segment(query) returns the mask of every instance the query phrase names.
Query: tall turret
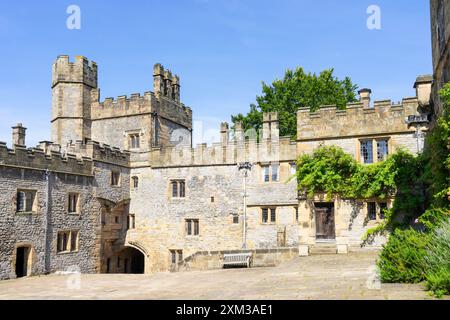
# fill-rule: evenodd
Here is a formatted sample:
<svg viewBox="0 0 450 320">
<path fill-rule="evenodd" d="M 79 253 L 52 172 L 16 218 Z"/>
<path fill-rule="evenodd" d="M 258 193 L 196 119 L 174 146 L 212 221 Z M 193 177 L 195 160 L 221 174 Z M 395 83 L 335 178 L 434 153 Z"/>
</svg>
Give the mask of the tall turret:
<svg viewBox="0 0 450 320">
<path fill-rule="evenodd" d="M 68 56 L 63 55 L 58 57 L 56 61 L 53 65 L 52 76 L 52 130 L 51 134 L 53 142 L 61 145 L 62 149 L 66 149 L 67 144 L 79 140 L 91 139 L 91 91 L 98 88 L 97 65 L 82 56 L 76 56 L 74 62 L 70 62 Z"/>
</svg>

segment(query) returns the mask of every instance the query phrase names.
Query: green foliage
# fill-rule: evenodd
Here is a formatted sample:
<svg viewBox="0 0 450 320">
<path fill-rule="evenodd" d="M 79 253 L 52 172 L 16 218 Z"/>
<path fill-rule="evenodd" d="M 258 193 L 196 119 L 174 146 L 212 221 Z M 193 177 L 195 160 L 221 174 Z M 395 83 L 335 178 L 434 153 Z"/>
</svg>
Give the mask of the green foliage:
<svg viewBox="0 0 450 320">
<path fill-rule="evenodd" d="M 417 171 L 419 184 L 411 184 L 408 189 L 408 180 L 403 181 L 404 189 L 401 194 L 408 194 L 407 199 L 414 199 L 414 195 L 421 195 L 416 186 L 421 186 L 426 192 L 428 208 L 424 208 L 424 213 L 419 217 L 419 221 L 425 228 L 426 232 L 419 232 L 411 230 L 405 231 L 398 229 L 391 235 L 388 242 L 384 247 L 379 259 L 378 264 L 382 280 L 388 282 L 416 282 L 424 280 L 427 288 L 438 297 L 450 294 L 450 220 L 448 196 L 450 192 L 450 156 L 448 148 L 450 133 L 450 85 L 448 82 L 440 92 L 443 104 L 443 113 L 437 121 L 436 125 L 427 135 L 424 154 L 420 157 L 419 165 L 423 168 L 423 172 Z M 411 210 L 418 205 L 412 201 L 403 202 L 396 198 L 395 203 L 407 210 L 409 206 Z M 416 200 L 426 202 L 422 196 Z M 394 205 L 393 211 L 398 210 Z"/>
<path fill-rule="evenodd" d="M 447 83 L 440 92 L 443 105 L 443 113 L 437 121 L 436 125 L 427 136 L 426 141 L 424 155 L 425 169 L 424 178 L 429 186 L 428 191 L 431 198 L 431 206 L 441 208 L 445 207 L 449 210 L 447 198 L 447 195 L 450 191 L 450 176 L 449 172 L 450 168 L 450 155 L 447 147 L 449 142 L 450 132 L 450 83 Z"/>
<path fill-rule="evenodd" d="M 435 228 L 430 234 L 430 239 L 426 249 L 426 254 L 423 263 L 423 268 L 426 273 L 425 277 L 428 290 L 432 291 L 438 296 L 446 295 L 450 294 L 450 220 L 446 218 L 446 221 L 442 222 L 439 227 Z"/>
<path fill-rule="evenodd" d="M 287 136 L 296 137 L 297 110 L 302 107 L 309 107 L 313 111 L 324 105 L 335 105 L 340 109 L 344 109 L 347 103 L 356 101 L 356 92 L 357 86 L 352 83 L 351 79 L 347 77 L 342 81 L 333 75 L 334 69 L 324 70 L 318 75 L 314 73 L 306 73 L 301 67 L 294 70 L 287 70 L 282 80 L 276 79 L 270 86 L 262 82 L 262 95 L 256 97 L 257 105 L 252 104 L 247 115 L 239 114 L 232 117 L 232 121 L 235 125 L 239 121 L 243 122 L 243 126 L 244 130 L 254 129 L 258 132 L 262 125 L 262 115 L 266 112 L 278 112 L 280 124 L 280 135 Z"/>
<path fill-rule="evenodd" d="M 322 147 L 315 150 L 312 156 L 306 154 L 300 157 L 297 162 L 297 174 L 298 188 L 312 197 L 317 192 L 326 192 L 328 198 L 337 193 L 342 193 L 346 194 L 351 192 L 348 187 L 351 182 L 352 176 L 356 171 L 358 166 L 356 162 L 351 156 L 347 154 L 339 147 L 332 146 L 328 147 Z"/>
<path fill-rule="evenodd" d="M 342 197 L 353 199 L 378 198 L 383 199 L 390 196 L 396 196 L 392 209 L 387 212 L 386 217 L 388 222 L 386 226 L 390 225 L 398 216 L 405 217 L 409 220 L 418 216 L 421 211 L 424 197 L 421 186 L 420 175 L 421 171 L 420 160 L 408 152 L 399 150 L 385 161 L 368 165 L 360 164 L 340 148 L 333 146 L 322 146 L 315 150 L 312 155 L 302 155 L 297 162 L 297 173 L 298 189 L 311 197 L 316 193 L 326 193 L 328 200 L 334 194 L 338 194 Z M 379 227 L 377 231 L 382 231 Z M 368 233 L 365 238 L 369 237 Z"/>
<path fill-rule="evenodd" d="M 430 240 L 430 236 L 425 233 L 410 229 L 404 230 L 400 229 L 396 229 L 390 237 L 388 242 L 384 247 L 377 262 L 377 265 L 380 271 L 380 277 L 383 282 L 417 283 L 423 281 L 426 275 L 422 267 L 427 252 L 426 248 Z"/>
</svg>

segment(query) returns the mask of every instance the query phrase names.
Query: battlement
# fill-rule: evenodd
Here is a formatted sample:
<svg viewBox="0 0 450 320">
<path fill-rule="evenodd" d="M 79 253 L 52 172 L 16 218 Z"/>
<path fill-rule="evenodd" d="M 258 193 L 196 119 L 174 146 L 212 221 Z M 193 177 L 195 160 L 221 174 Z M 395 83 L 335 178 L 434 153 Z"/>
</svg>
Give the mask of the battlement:
<svg viewBox="0 0 450 320">
<path fill-rule="evenodd" d="M 151 153 L 151 161 L 152 167 L 174 167 L 197 166 L 220 165 L 233 165 L 243 162 L 260 163 L 273 162 L 294 161 L 296 157 L 296 143 L 288 137 L 284 137 L 276 142 L 268 140 L 259 142 L 255 140 L 248 140 L 243 143 L 233 140 L 226 147 L 219 143 L 214 143 L 208 146 L 207 144 L 199 144 L 193 148 L 184 146 L 182 147 L 167 147 L 163 149 L 154 149 Z"/>
<path fill-rule="evenodd" d="M 0 166 L 15 167 L 19 169 L 23 168 L 43 171 L 48 170 L 54 172 L 64 173 L 76 175 L 92 176 L 92 159 L 87 157 L 78 157 L 75 155 L 70 153 L 62 154 L 58 145 L 51 146 L 51 143 L 46 142 L 42 142 L 41 145 L 35 148 L 26 148 L 25 146 L 15 145 L 14 144 L 13 149 L 8 149 L 6 143 L 0 141 Z"/>
<path fill-rule="evenodd" d="M 98 142 L 89 140 L 85 143 L 82 141 L 77 141 L 73 144 L 69 145 L 67 151 L 69 153 L 74 154 L 78 157 L 87 157 L 93 159 L 93 161 L 100 161 L 123 166 L 129 166 L 130 162 L 130 153 L 127 151 L 123 151 L 118 148 L 110 146 L 106 144 L 102 144 Z"/>
<path fill-rule="evenodd" d="M 129 97 L 125 95 L 114 98 L 107 98 L 102 102 L 100 102 L 100 89 L 93 89 L 91 92 L 91 99 L 92 103 L 91 108 L 91 116 L 92 120 L 107 118 L 112 117 L 134 115 L 139 114 L 150 113 L 152 108 L 151 107 L 154 103 L 155 98 L 154 94 L 150 92 L 145 92 L 143 96 L 139 93 L 132 93 Z"/>
<path fill-rule="evenodd" d="M 52 72 L 52 87 L 54 87 L 59 83 L 77 83 L 84 84 L 88 86 L 93 88 L 97 88 L 98 84 L 98 71 L 97 64 L 93 62 L 82 56 L 76 56 L 73 62 L 69 61 L 69 56 L 60 54 L 53 65 Z"/>
<path fill-rule="evenodd" d="M 162 96 L 178 102 L 180 101 L 180 78 L 176 75 L 172 75 L 172 72 L 170 70 L 166 69 L 159 63 L 154 65 L 153 73 L 154 81 L 154 91 L 157 96 Z"/>
<path fill-rule="evenodd" d="M 414 132 L 415 128 L 408 126 L 405 120 L 408 116 L 415 115 L 419 115 L 419 103 L 417 97 L 411 98 L 404 98 L 401 103 L 394 103 L 390 100 L 375 101 L 372 108 L 364 101 L 348 104 L 345 109 L 337 109 L 336 106 L 324 106 L 315 112 L 310 112 L 310 108 L 300 108 L 297 114 L 297 140 L 319 139 L 335 137 L 342 137 L 360 135 L 380 134 L 394 132 L 406 132 L 410 131 Z"/>
<path fill-rule="evenodd" d="M 230 140 L 229 124 L 225 122 L 220 124 L 221 141 L 208 146 L 207 144 L 199 144 L 194 148 L 187 146 L 179 146 L 153 149 L 150 156 L 150 161 L 153 167 L 173 167 L 196 166 L 219 165 L 233 165 L 243 162 L 259 163 L 293 161 L 296 159 L 296 142 L 287 137 L 279 137 L 278 130 L 278 116 L 275 112 L 270 114 L 265 114 L 263 118 L 272 123 L 270 139 L 261 139 L 258 143 L 256 133 L 251 130 L 244 133 L 241 123 L 236 123 L 234 137 Z"/>
<path fill-rule="evenodd" d="M 134 93 L 129 96 L 124 95 L 114 98 L 108 97 L 102 102 L 100 102 L 100 89 L 91 89 L 91 99 L 92 103 L 91 108 L 91 119 L 94 120 L 108 118 L 146 114 L 153 112 L 155 112 L 168 119 L 178 118 L 182 119 L 181 123 L 190 127 L 192 122 L 192 109 L 181 103 L 175 103 L 171 100 L 163 97 L 158 100 L 156 96 L 153 92 L 146 92 L 142 95 L 139 93 Z"/>
</svg>

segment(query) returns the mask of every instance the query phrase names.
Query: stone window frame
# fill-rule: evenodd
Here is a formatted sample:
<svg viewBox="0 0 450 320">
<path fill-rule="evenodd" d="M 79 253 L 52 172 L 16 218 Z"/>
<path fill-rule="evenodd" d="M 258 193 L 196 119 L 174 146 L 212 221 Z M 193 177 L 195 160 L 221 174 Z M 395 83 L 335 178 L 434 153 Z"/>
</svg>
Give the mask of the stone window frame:
<svg viewBox="0 0 450 320">
<path fill-rule="evenodd" d="M 185 235 L 188 237 L 199 237 L 200 235 L 200 219 L 196 218 L 187 218 L 184 220 L 185 226 Z"/>
<path fill-rule="evenodd" d="M 276 183 L 280 182 L 281 178 L 280 176 L 281 168 L 281 162 L 264 162 L 259 164 L 260 180 L 261 183 Z M 272 179 L 274 178 L 274 170 L 273 172 L 274 167 L 277 167 L 276 176 L 276 180 Z M 268 169 L 268 174 L 267 171 L 267 167 Z"/>
<path fill-rule="evenodd" d="M 300 219 L 299 212 L 299 206 L 295 206 L 293 207 L 294 209 L 294 224 L 298 224 L 299 222 L 299 217 Z"/>
<path fill-rule="evenodd" d="M 132 130 L 134 131 L 130 131 L 126 132 L 127 141 L 128 149 L 131 150 L 140 150 L 142 145 L 142 141 L 141 136 L 142 138 L 143 134 L 141 131 L 142 130 Z"/>
<path fill-rule="evenodd" d="M 229 215 L 231 215 L 231 223 L 234 225 L 236 225 L 240 223 L 240 218 L 238 214 L 237 213 L 233 213 Z"/>
<path fill-rule="evenodd" d="M 81 197 L 80 193 L 76 192 L 69 192 L 67 195 L 67 205 L 66 209 L 67 213 L 73 215 L 77 215 L 81 214 Z M 75 211 L 71 211 L 71 197 L 74 197 L 72 196 L 76 196 L 76 198 Z"/>
<path fill-rule="evenodd" d="M 171 199 L 185 199 L 186 197 L 186 180 L 184 179 L 170 179 L 169 182 L 169 195 Z M 176 189 L 174 189 L 174 186 L 176 186 Z"/>
<path fill-rule="evenodd" d="M 121 185 L 121 181 L 122 175 L 120 170 L 111 170 L 110 177 L 110 183 L 112 187 L 120 187 Z M 117 174 L 117 178 L 115 178 L 116 176 Z"/>
<path fill-rule="evenodd" d="M 136 229 L 136 225 L 135 214 L 128 214 L 127 225 L 127 230 L 134 230 Z"/>
<path fill-rule="evenodd" d="M 181 249 L 169 249 L 169 261 L 171 265 L 175 265 L 182 261 L 183 259 L 183 250 Z"/>
<path fill-rule="evenodd" d="M 295 176 L 297 172 L 297 163 L 295 162 L 289 162 L 289 173 L 291 176 Z"/>
<path fill-rule="evenodd" d="M 79 239 L 80 231 L 78 230 L 62 230 L 57 232 L 56 245 L 56 253 L 59 254 L 64 254 L 75 253 L 79 251 Z M 67 235 L 66 239 L 64 242 L 64 238 L 61 238 L 64 234 Z"/>
<path fill-rule="evenodd" d="M 18 188 L 16 191 L 15 202 L 14 200 L 15 208 L 15 213 L 18 214 L 37 214 L 38 212 L 38 190 L 34 189 Z M 19 201 L 20 199 L 19 195 L 20 193 L 24 194 L 23 198 L 24 200 L 23 209 L 19 209 Z M 29 201 L 28 195 L 32 195 L 32 204 L 30 205 L 29 206 L 28 199 Z M 30 208 L 32 210 L 26 210 Z"/>
<path fill-rule="evenodd" d="M 358 139 L 356 157 L 358 162 L 362 164 L 367 164 L 367 165 L 380 162 L 385 161 L 388 155 L 392 154 L 392 145 L 391 140 L 392 140 L 390 136 L 378 136 L 376 137 L 372 137 L 362 138 Z M 362 155 L 362 144 L 363 142 L 367 142 L 370 141 L 372 145 L 372 151 L 371 155 L 372 161 L 367 163 L 363 160 Z M 378 142 L 381 141 L 386 141 L 387 145 L 387 154 L 385 159 L 383 160 L 379 160 L 378 157 Z"/>
<path fill-rule="evenodd" d="M 365 201 L 364 209 L 365 215 L 365 219 L 370 223 L 375 223 L 375 224 L 383 222 L 385 220 L 385 216 L 382 212 L 383 208 L 382 205 L 383 204 L 387 206 L 383 209 L 385 210 L 389 210 L 391 207 L 391 201 L 388 199 L 369 199 Z M 369 216 L 369 203 L 374 203 L 375 205 L 375 218 L 377 219 L 370 219 Z"/>
<path fill-rule="evenodd" d="M 139 176 L 135 175 L 133 175 L 130 180 L 131 182 L 131 189 L 134 190 L 140 189 L 139 188 L 140 181 Z"/>
<path fill-rule="evenodd" d="M 273 206 L 265 206 L 260 208 L 260 224 L 267 225 L 276 225 L 278 220 L 278 212 L 277 207 Z M 265 223 L 264 218 L 264 210 L 267 210 L 267 220 Z M 275 218 L 273 221 L 273 209 L 274 211 Z"/>
</svg>

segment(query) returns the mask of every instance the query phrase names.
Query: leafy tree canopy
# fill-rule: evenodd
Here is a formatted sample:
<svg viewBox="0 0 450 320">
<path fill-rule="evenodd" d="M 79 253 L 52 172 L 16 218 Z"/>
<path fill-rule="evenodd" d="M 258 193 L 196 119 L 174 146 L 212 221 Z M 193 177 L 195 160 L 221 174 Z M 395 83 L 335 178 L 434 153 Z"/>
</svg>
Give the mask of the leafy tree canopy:
<svg viewBox="0 0 450 320">
<path fill-rule="evenodd" d="M 282 80 L 277 79 L 270 86 L 262 82 L 262 95 L 256 98 L 257 104 L 252 104 L 247 115 L 239 114 L 232 117 L 232 123 L 242 122 L 244 130 L 253 128 L 258 132 L 262 127 L 263 113 L 270 112 L 278 112 L 280 124 L 280 135 L 285 136 L 296 137 L 296 114 L 298 109 L 302 107 L 309 107 L 311 111 L 315 111 L 325 105 L 335 105 L 340 109 L 344 109 L 347 103 L 356 101 L 356 95 L 357 85 L 354 85 L 349 77 L 341 80 L 333 75 L 334 69 L 323 70 L 318 76 L 316 73 L 306 73 L 300 66 L 294 70 L 287 70 Z"/>
</svg>

